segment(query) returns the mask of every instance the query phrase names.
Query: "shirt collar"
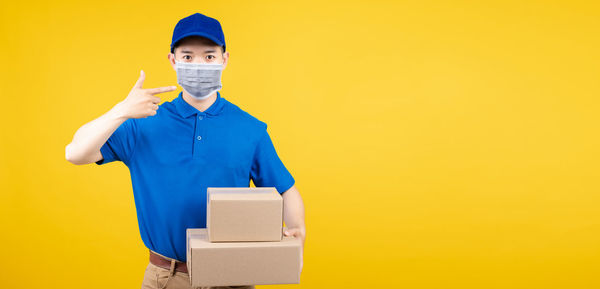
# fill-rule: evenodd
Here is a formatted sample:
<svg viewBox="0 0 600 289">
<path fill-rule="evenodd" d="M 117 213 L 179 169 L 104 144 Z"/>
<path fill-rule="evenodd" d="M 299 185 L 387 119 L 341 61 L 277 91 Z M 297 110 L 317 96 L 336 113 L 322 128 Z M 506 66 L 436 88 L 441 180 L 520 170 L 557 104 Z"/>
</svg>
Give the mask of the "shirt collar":
<svg viewBox="0 0 600 289">
<path fill-rule="evenodd" d="M 178 96 L 174 101 L 175 106 L 178 112 L 182 117 L 186 118 L 192 115 L 197 114 L 204 116 L 208 115 L 209 116 L 215 116 L 219 114 L 222 110 L 224 105 L 224 100 L 221 96 L 219 91 L 217 91 L 217 97 L 214 103 L 207 109 L 203 113 L 185 101 L 183 98 L 182 92 L 180 92 Z"/>
</svg>

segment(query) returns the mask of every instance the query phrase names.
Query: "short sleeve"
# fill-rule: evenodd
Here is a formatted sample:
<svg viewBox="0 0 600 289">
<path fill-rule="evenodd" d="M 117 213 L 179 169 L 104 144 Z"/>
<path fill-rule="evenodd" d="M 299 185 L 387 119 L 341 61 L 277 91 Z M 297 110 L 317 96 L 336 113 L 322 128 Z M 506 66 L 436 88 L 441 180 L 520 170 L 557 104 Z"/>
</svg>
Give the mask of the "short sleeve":
<svg viewBox="0 0 600 289">
<path fill-rule="evenodd" d="M 100 149 L 103 159 L 96 162 L 97 166 L 115 161 L 122 161 L 127 165 L 135 146 L 138 127 L 138 125 L 133 117 L 123 122 L 113 133 L 102 146 Z"/>
<path fill-rule="evenodd" d="M 293 177 L 281 161 L 277 153 L 270 137 L 265 127 L 261 132 L 260 140 L 259 140 L 255 151 L 250 173 L 253 181 L 256 187 L 275 187 L 280 194 L 282 194 L 294 185 L 295 181 Z"/>
</svg>

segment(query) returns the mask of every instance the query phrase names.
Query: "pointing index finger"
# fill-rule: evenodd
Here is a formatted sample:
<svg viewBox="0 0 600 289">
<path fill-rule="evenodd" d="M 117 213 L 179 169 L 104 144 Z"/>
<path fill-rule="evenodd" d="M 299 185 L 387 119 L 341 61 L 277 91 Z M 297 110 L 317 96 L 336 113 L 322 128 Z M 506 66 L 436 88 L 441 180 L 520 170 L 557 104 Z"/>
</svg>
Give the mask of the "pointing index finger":
<svg viewBox="0 0 600 289">
<path fill-rule="evenodd" d="M 165 86 L 167 87 L 162 87 L 147 89 L 147 93 L 148 92 L 151 94 L 157 94 L 172 91 L 176 89 L 176 86 Z"/>
</svg>

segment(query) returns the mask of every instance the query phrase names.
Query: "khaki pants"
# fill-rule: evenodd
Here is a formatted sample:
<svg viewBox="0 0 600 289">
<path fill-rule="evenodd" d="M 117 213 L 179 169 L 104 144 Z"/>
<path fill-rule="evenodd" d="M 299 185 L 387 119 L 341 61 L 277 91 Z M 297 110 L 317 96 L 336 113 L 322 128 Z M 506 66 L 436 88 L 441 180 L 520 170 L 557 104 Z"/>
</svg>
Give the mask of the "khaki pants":
<svg viewBox="0 0 600 289">
<path fill-rule="evenodd" d="M 146 268 L 142 285 L 142 289 L 195 289 L 190 284 L 189 274 L 160 267 L 149 262 Z M 254 284 L 249 286 L 230 286 L 208 287 L 196 287 L 203 289 L 227 289 L 231 288 L 242 289 L 255 289 Z"/>
</svg>

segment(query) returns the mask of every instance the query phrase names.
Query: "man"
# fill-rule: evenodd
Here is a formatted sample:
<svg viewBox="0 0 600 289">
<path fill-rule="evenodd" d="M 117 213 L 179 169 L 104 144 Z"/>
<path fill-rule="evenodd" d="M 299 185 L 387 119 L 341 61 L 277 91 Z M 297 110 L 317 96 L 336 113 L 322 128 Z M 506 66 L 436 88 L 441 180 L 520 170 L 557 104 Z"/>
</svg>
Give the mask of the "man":
<svg viewBox="0 0 600 289">
<path fill-rule="evenodd" d="M 257 187 L 275 187 L 282 195 L 284 203 L 283 217 L 288 229 L 283 234 L 301 238 L 303 246 L 305 238 L 304 205 L 293 178 L 278 156 L 267 130 L 267 125 L 222 97 L 219 92 L 221 71 L 226 67 L 229 57 L 220 23 L 215 19 L 196 13 L 180 20 L 175 27 L 168 59 L 177 74 L 178 82 L 184 88 L 174 100 L 160 105 L 158 94 L 174 90 L 176 86 L 142 89 L 145 76 L 143 70 L 128 96 L 103 115 L 79 128 L 70 144 L 66 145 L 66 159 L 76 165 L 93 163 L 100 165 L 121 160 L 130 171 L 141 238 L 149 251 L 150 257 L 141 288 L 191 288 L 186 265 L 186 228 L 206 228 L 206 187 L 249 187 L 251 178 Z M 249 285 L 234 288 L 255 288 Z"/>
</svg>

